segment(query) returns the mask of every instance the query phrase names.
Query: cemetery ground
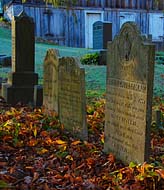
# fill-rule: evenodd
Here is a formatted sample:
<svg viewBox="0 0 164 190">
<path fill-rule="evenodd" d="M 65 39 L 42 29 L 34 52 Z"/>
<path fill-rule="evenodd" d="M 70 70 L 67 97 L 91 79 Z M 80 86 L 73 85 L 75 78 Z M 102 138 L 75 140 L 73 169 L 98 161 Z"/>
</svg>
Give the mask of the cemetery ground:
<svg viewBox="0 0 164 190">
<path fill-rule="evenodd" d="M 1 137 L 0 144 L 1 148 L 0 153 L 0 187 L 3 189 L 154 189 L 163 189 L 161 178 L 163 178 L 163 145 L 164 141 L 163 136 L 164 134 L 162 129 L 158 130 L 154 124 L 152 127 L 152 136 L 151 144 L 152 152 L 150 160 L 150 163 L 145 163 L 142 165 L 137 165 L 132 162 L 127 166 L 123 165 L 120 161 L 116 160 L 112 153 L 105 155 L 103 152 L 103 146 L 104 106 L 105 100 L 101 99 L 90 103 L 87 107 L 87 118 L 89 130 L 89 142 L 83 142 L 78 139 L 74 139 L 64 128 L 60 123 L 56 114 L 54 113 L 46 114 L 43 109 L 37 109 L 33 110 L 32 108 L 19 106 L 15 108 L 11 108 L 6 105 L 1 103 L 0 132 Z M 161 100 L 156 98 L 157 106 Z M 159 109 L 163 110 L 163 105 L 161 104 Z"/>
<path fill-rule="evenodd" d="M 88 141 L 81 141 L 70 134 L 60 122 L 57 113 L 53 112 L 48 113 L 42 108 L 38 108 L 26 107 L 20 104 L 15 107 L 9 107 L 1 97 L 0 134 L 0 189 L 43 189 L 47 190 L 52 189 L 61 189 L 68 190 L 75 189 L 82 190 L 93 189 L 108 190 L 112 189 L 137 190 L 159 190 L 164 189 L 164 167 L 163 169 L 164 159 L 163 154 L 164 140 L 163 121 L 158 127 L 154 121 L 151 128 L 151 153 L 149 162 L 145 163 L 137 164 L 132 161 L 126 166 L 120 160 L 116 160 L 115 155 L 111 153 L 105 154 L 103 150 L 104 138 L 104 126 L 105 94 L 103 98 L 92 99 L 90 95 L 86 109 L 87 111 L 87 124 L 89 131 L 89 136 Z M 161 88 L 154 89 L 155 92 L 153 105 L 153 109 L 160 109 L 162 117 L 164 114 L 164 101 L 162 97 L 162 84 L 163 74 L 159 74 L 155 79 Z M 90 83 L 94 84 L 91 76 Z M 92 74 L 95 72 L 92 67 Z M 95 88 L 98 92 L 101 89 Z"/>
<path fill-rule="evenodd" d="M 163 181 L 164 177 L 164 149 L 164 133 L 163 126 L 158 126 L 154 123 L 152 124 L 151 139 L 151 154 L 149 163 L 136 164 L 132 162 L 125 166 L 120 160 L 116 160 L 114 155 L 112 153 L 106 154 L 103 151 L 104 137 L 104 113 L 105 99 L 101 98 L 101 99 L 92 100 L 87 106 L 87 123 L 89 130 L 89 136 L 88 141 L 81 141 L 71 136 L 69 132 L 65 130 L 63 125 L 59 122 L 58 115 L 54 112 L 45 112 L 44 108 L 33 109 L 32 107 L 27 107 L 19 105 L 16 107 L 9 107 L 1 98 L 0 132 L 0 189 L 8 190 L 9 189 L 22 189 L 26 190 L 33 189 L 56 190 L 60 189 L 69 190 L 73 189 L 82 190 L 92 189 L 95 190 L 112 190 L 116 189 L 121 190 L 160 190 L 164 189 L 164 185 Z M 164 103 L 160 98 L 156 98 L 154 101 L 155 108 L 159 108 L 164 116 Z"/>
</svg>

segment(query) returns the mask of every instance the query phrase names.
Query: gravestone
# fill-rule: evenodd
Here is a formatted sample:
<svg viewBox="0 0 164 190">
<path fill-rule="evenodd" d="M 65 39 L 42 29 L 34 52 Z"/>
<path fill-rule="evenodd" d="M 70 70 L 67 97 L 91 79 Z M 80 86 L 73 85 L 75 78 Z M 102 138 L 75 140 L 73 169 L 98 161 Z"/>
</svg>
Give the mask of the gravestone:
<svg viewBox="0 0 164 190">
<path fill-rule="evenodd" d="M 96 21 L 93 25 L 93 49 L 107 49 L 107 43 L 108 41 L 112 41 L 112 23 L 108 22 Z"/>
<path fill-rule="evenodd" d="M 33 102 L 34 90 L 34 85 L 37 85 L 38 81 L 38 76 L 34 71 L 34 53 L 35 49 L 34 46 L 35 42 L 34 33 L 34 23 L 32 19 L 23 13 L 18 17 L 13 17 L 12 24 L 12 72 L 8 74 L 8 79 L 7 83 L 3 84 L 2 85 L 2 94 L 6 100 L 8 104 L 15 104 L 19 102 L 26 104 L 28 103 L 32 103 Z"/>
<path fill-rule="evenodd" d="M 53 49 L 49 49 L 47 52 L 46 56 L 44 60 L 44 66 L 43 83 L 43 104 L 45 108 L 49 110 L 53 110 L 57 112 L 58 112 L 58 72 L 59 58 L 59 54 L 58 50 Z"/>
<path fill-rule="evenodd" d="M 60 120 L 64 125 L 64 127 L 68 130 L 72 132 L 72 134 L 82 139 L 87 139 L 88 131 L 87 133 L 86 118 L 86 108 L 85 87 L 85 71 L 83 67 L 81 66 L 80 62 L 77 58 L 69 57 L 63 57 L 59 59 L 59 93 L 59 116 Z"/>
<path fill-rule="evenodd" d="M 117 158 L 122 160 L 125 164 L 133 161 L 138 163 L 142 163 L 148 160 L 149 156 L 150 142 L 150 134 L 152 102 L 153 86 L 154 70 L 155 48 L 154 44 L 144 42 L 139 30 L 134 22 L 127 22 L 122 27 L 118 36 L 114 38 L 113 42 L 108 43 L 108 51 L 107 58 L 108 62 L 107 67 L 107 83 L 106 102 L 105 125 L 105 137 L 104 152 L 113 152 Z"/>
</svg>

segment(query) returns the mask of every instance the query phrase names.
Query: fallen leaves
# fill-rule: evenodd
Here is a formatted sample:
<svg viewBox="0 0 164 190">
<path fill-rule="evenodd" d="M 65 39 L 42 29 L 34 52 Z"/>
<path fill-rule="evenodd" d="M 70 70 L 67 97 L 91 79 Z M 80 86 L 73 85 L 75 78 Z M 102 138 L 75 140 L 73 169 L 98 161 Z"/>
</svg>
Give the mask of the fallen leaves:
<svg viewBox="0 0 164 190">
<path fill-rule="evenodd" d="M 89 130 L 89 141 L 81 141 L 72 137 L 70 133 L 66 132 L 63 125 L 61 125 L 56 113 L 52 112 L 48 114 L 42 109 L 37 109 L 33 110 L 26 107 L 12 108 L 6 111 L 1 112 L 0 119 L 0 189 L 15 189 L 20 190 L 24 189 L 47 190 L 91 190 L 112 190 L 116 189 L 121 190 L 146 190 L 144 189 L 154 190 L 151 184 L 155 185 L 156 190 L 157 190 L 157 181 L 160 190 L 164 189 L 160 182 L 164 179 L 164 159 L 163 154 L 164 140 L 164 132 L 160 131 L 161 132 L 152 133 L 151 139 L 152 152 L 151 159 L 152 163 L 143 163 L 142 165 L 138 165 L 132 162 L 128 166 L 124 166 L 121 162 L 116 160 L 115 155 L 103 153 L 104 133 L 103 134 L 105 102 L 104 99 L 94 102 L 87 107 L 87 118 Z M 161 106 L 160 110 L 164 110 Z"/>
</svg>

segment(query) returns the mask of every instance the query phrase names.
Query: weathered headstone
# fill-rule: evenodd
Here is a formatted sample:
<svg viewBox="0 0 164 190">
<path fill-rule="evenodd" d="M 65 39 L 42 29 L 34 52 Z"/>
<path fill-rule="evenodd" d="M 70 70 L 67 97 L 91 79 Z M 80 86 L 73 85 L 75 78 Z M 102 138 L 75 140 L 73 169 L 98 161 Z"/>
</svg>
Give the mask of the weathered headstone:
<svg viewBox="0 0 164 190">
<path fill-rule="evenodd" d="M 34 46 L 35 42 L 34 35 L 34 23 L 32 19 L 23 13 L 18 17 L 14 17 L 12 21 L 12 71 L 13 72 L 9 73 L 8 80 L 7 84 L 3 84 L 2 87 L 2 94 L 6 100 L 9 104 L 15 104 L 19 102 L 26 104 L 30 102 L 32 103 L 33 101 L 34 89 L 34 85 L 36 85 L 38 81 L 38 76 L 34 71 L 34 53 L 35 49 Z"/>
<path fill-rule="evenodd" d="M 108 41 L 112 41 L 112 23 L 108 22 L 96 21 L 93 25 L 93 49 L 107 49 L 107 43 Z"/>
<path fill-rule="evenodd" d="M 61 57 L 59 61 L 59 112 L 59 116 L 60 120 L 64 125 L 66 129 L 70 131 L 76 136 L 82 139 L 87 139 L 87 135 L 86 116 L 86 108 L 85 87 L 85 71 L 83 67 L 81 66 L 80 62 L 77 58 L 69 57 Z"/>
<path fill-rule="evenodd" d="M 115 154 L 117 158 L 122 160 L 124 163 L 128 163 L 132 161 L 139 163 L 145 162 L 149 158 L 150 140 L 150 132 L 151 118 L 152 102 L 153 86 L 154 70 L 155 48 L 153 44 L 144 43 L 143 39 L 135 23 L 129 22 L 123 25 L 118 36 L 115 37 L 113 42 L 108 44 L 107 84 L 106 102 L 105 125 L 105 140 L 104 151 L 107 152 L 111 151 Z"/>
<path fill-rule="evenodd" d="M 43 104 L 45 108 L 49 110 L 53 110 L 57 112 L 58 112 L 58 73 L 59 57 L 59 53 L 57 50 L 53 49 L 49 49 L 47 52 L 44 62 L 43 87 Z"/>
</svg>

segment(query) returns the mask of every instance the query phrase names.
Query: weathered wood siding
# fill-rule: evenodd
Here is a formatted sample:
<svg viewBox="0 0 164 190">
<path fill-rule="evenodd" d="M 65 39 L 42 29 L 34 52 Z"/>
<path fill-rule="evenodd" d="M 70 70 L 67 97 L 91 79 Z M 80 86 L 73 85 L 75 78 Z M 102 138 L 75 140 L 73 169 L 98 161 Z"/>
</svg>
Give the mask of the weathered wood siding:
<svg viewBox="0 0 164 190">
<path fill-rule="evenodd" d="M 54 41 L 56 44 L 69 46 L 76 47 L 84 47 L 85 45 L 85 35 L 84 30 L 85 32 L 84 24 L 85 26 L 84 14 L 84 10 L 68 11 L 65 9 L 60 9 L 40 7 L 39 8 L 35 6 L 26 6 L 28 5 L 24 6 L 24 9 L 27 14 L 28 15 L 34 18 L 35 26 L 35 31 L 36 37 L 41 37 L 50 40 Z M 48 9 L 50 12 L 49 16 L 47 13 Z"/>
<path fill-rule="evenodd" d="M 164 0 L 78 0 L 76 4 L 72 4 L 71 6 L 71 2 L 69 2 L 69 6 L 81 7 L 86 8 L 86 7 L 95 8 L 114 8 L 131 9 L 137 9 L 154 10 L 155 9 L 159 10 L 163 10 L 164 8 Z M 38 5 L 41 4 L 45 4 L 45 1 L 43 0 L 26 0 L 26 3 L 30 4 L 34 4 Z M 12 2 L 9 0 L 2 0 L 2 4 L 4 5 Z M 15 3 L 20 3 L 23 1 L 19 0 L 13 0 L 12 3 L 17 2 Z M 62 1 L 61 4 L 62 6 Z"/>
<path fill-rule="evenodd" d="M 118 0 L 120 1 L 115 0 L 111 1 L 107 0 L 105 6 L 113 7 L 115 8 L 110 8 L 100 9 L 100 7 L 104 1 L 96 0 L 98 1 L 84 1 L 79 1 L 79 6 L 86 6 L 92 5 L 92 8 L 87 8 L 77 7 L 73 9 L 67 10 L 63 8 L 54 8 L 50 5 L 48 8 L 43 5 L 39 7 L 32 4 L 25 4 L 24 7 L 25 12 L 30 16 L 33 17 L 36 24 L 35 27 L 36 36 L 48 39 L 53 41 L 57 44 L 62 45 L 73 47 L 81 47 L 92 48 L 92 44 L 90 47 L 87 43 L 86 45 L 87 37 L 87 29 L 86 25 L 89 21 L 87 19 L 91 20 L 89 27 L 92 27 L 92 20 L 99 19 L 97 20 L 112 22 L 112 31 L 113 37 L 118 33 L 120 29 L 122 24 L 127 21 L 133 21 L 137 23 L 142 33 L 147 35 L 152 33 L 153 41 L 158 43 L 162 46 L 164 39 L 164 15 L 163 11 L 155 10 L 150 10 L 138 9 L 139 7 L 143 7 L 153 5 L 153 1 L 140 1 L 128 0 L 124 1 Z M 134 9 L 126 9 L 122 8 L 116 9 L 116 2 L 123 7 L 130 5 Z M 92 17 L 90 18 L 86 16 Z M 95 7 L 98 6 L 98 8 Z"/>
<path fill-rule="evenodd" d="M 164 2 L 163 0 L 159 0 L 158 4 L 157 1 L 153 0 L 90 0 L 88 1 L 84 0 L 80 0 L 82 1 L 78 1 L 77 6 L 94 7 L 98 7 L 113 8 L 117 8 L 134 9 L 144 9 L 148 10 L 153 9 L 151 10 L 156 9 L 160 10 L 164 9 Z"/>
<path fill-rule="evenodd" d="M 132 9 L 137 9 L 154 10 L 154 9 L 163 10 L 164 8 L 164 1 L 162 0 L 79 0 L 75 3 L 77 4 L 72 4 L 72 2 L 69 2 L 69 6 L 80 7 L 101 8 L 115 8 Z M 27 0 L 28 3 L 32 3 L 32 4 L 36 3 L 37 4 L 42 2 L 43 3 L 45 1 L 41 0 Z M 21 0 L 13 0 L 16 1 L 20 1 L 21 3 Z M 62 6 L 62 1 L 61 4 Z"/>
</svg>

